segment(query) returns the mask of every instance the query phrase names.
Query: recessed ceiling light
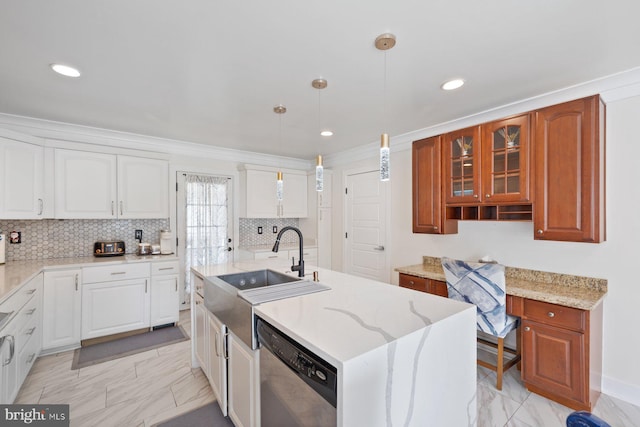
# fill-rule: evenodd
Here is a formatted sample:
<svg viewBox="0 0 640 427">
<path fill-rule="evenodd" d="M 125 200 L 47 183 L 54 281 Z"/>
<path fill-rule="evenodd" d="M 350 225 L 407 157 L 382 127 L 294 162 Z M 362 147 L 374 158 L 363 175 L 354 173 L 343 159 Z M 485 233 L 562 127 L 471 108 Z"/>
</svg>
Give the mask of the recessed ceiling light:
<svg viewBox="0 0 640 427">
<path fill-rule="evenodd" d="M 333 132 L 329 130 L 324 130 L 320 132 L 321 136 L 332 136 L 333 134 Z"/>
<path fill-rule="evenodd" d="M 52 70 L 59 74 L 69 77 L 79 77 L 81 72 L 77 69 L 73 67 L 66 65 L 61 64 L 57 64 L 53 63 L 55 64 L 49 64 L 52 69 Z"/>
<path fill-rule="evenodd" d="M 441 88 L 444 90 L 453 90 L 459 88 L 464 85 L 465 81 L 462 79 L 452 79 L 442 84 Z"/>
</svg>

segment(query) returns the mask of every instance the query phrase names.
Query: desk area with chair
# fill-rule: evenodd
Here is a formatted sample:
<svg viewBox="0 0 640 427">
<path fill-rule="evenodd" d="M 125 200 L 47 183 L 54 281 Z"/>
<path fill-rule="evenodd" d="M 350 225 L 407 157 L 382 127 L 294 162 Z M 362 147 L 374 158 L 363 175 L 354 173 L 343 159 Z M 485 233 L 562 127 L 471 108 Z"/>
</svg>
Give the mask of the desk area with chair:
<svg viewBox="0 0 640 427">
<path fill-rule="evenodd" d="M 591 411 L 600 393 L 602 365 L 602 313 L 603 299 L 607 292 L 607 280 L 508 267 L 504 270 L 505 291 L 504 314 L 519 319 L 519 328 L 521 340 L 516 339 L 516 348 L 521 342 L 521 359 L 517 361 L 518 348 L 511 349 L 517 354 L 513 362 L 507 361 L 503 367 L 503 371 L 514 365 L 520 365 L 522 381 L 527 389 L 573 409 Z M 401 286 L 446 297 L 448 279 L 442 266 L 443 258 L 424 256 L 422 264 L 395 268 L 400 274 L 399 282 Z M 500 390 L 501 384 L 499 379 L 496 388 Z"/>
</svg>

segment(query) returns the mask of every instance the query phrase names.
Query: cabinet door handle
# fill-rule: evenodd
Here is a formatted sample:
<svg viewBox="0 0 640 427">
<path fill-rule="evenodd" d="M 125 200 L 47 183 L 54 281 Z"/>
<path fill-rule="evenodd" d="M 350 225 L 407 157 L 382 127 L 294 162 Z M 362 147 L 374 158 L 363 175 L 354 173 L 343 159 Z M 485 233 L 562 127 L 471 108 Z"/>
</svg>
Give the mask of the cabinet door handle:
<svg viewBox="0 0 640 427">
<path fill-rule="evenodd" d="M 26 312 L 26 315 L 33 315 L 33 314 L 36 310 L 36 308 L 34 308 L 30 309 L 30 310 Z"/>
<path fill-rule="evenodd" d="M 75 277 L 75 288 L 77 292 L 78 290 L 78 274 L 76 274 Z"/>
<path fill-rule="evenodd" d="M 4 340 L 9 340 L 10 342 L 10 354 L 8 359 L 6 359 L 2 362 L 2 366 L 6 366 L 10 364 L 12 362 L 15 352 L 15 339 L 13 335 L 8 335 L 2 338 L 6 339 Z"/>
<path fill-rule="evenodd" d="M 148 279 L 145 279 L 145 293 L 148 293 Z"/>
<path fill-rule="evenodd" d="M 43 199 L 38 199 L 39 206 L 39 210 L 38 215 L 42 215 L 43 213 Z"/>
<path fill-rule="evenodd" d="M 377 251 L 384 251 L 385 247 L 384 249 L 384 246 L 380 245 L 381 246 L 378 246 L 374 248 L 373 249 Z"/>
<path fill-rule="evenodd" d="M 123 201 L 121 201 L 119 202 L 120 208 L 120 215 L 123 215 Z"/>
<path fill-rule="evenodd" d="M 268 256 L 268 258 L 273 259 L 274 258 L 278 258 L 278 256 Z"/>
<path fill-rule="evenodd" d="M 163 268 L 159 268 L 160 271 L 168 270 L 172 270 L 175 268 L 173 267 L 165 267 Z"/>
<path fill-rule="evenodd" d="M 524 331 L 528 331 L 526 332 L 530 331 L 530 327 L 526 326 L 528 327 L 524 327 Z"/>
<path fill-rule="evenodd" d="M 29 358 L 26 362 L 26 364 L 31 364 L 35 357 L 35 353 L 32 353 L 29 357 Z"/>
<path fill-rule="evenodd" d="M 111 201 L 111 213 L 113 217 L 115 214 L 115 202 L 113 201 Z"/>
<path fill-rule="evenodd" d="M 32 327 L 26 334 L 27 335 L 33 335 L 33 334 L 36 329 L 36 327 Z"/>
<path fill-rule="evenodd" d="M 178 292 L 178 280 L 176 277 L 175 282 L 175 292 Z"/>
<path fill-rule="evenodd" d="M 227 360 L 229 359 L 228 348 L 228 333 L 225 333 L 223 336 L 223 357 Z"/>
<path fill-rule="evenodd" d="M 26 290 L 26 294 L 31 295 L 36 292 L 36 289 L 31 289 L 27 291 Z"/>
<path fill-rule="evenodd" d="M 111 275 L 121 275 L 126 274 L 126 272 L 112 272 Z"/>
<path fill-rule="evenodd" d="M 219 334 L 216 330 L 215 337 L 215 352 L 217 357 L 220 357 L 218 346 Z"/>
<path fill-rule="evenodd" d="M 552 318 L 555 317 L 555 313 L 553 312 L 549 312 L 547 313 L 548 317 Z"/>
</svg>

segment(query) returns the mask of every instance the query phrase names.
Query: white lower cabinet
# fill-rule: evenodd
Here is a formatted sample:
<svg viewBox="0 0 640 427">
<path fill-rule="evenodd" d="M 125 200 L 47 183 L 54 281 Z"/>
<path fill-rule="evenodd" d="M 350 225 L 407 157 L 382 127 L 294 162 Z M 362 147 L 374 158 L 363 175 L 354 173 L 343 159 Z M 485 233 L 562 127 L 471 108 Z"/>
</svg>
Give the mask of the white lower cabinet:
<svg viewBox="0 0 640 427">
<path fill-rule="evenodd" d="M 260 385 L 259 378 L 259 350 L 252 350 L 241 341 L 233 335 L 231 330 L 228 335 L 228 414 L 236 427 L 243 427 L 258 426 L 260 421 L 259 404 L 259 389 Z"/>
<path fill-rule="evenodd" d="M 76 269 L 56 271 L 48 271 L 44 273 L 43 306 L 43 329 L 42 342 L 43 350 L 57 349 L 67 347 L 76 347 L 80 345 L 81 335 L 81 269 Z"/>
<path fill-rule="evenodd" d="M 149 327 L 150 295 L 148 278 L 135 279 L 87 284 L 83 284 L 82 295 L 82 332 L 81 336 L 83 340 L 135 330 Z"/>
<path fill-rule="evenodd" d="M 208 319 L 208 348 L 209 356 L 208 371 L 207 375 L 215 397 L 224 416 L 228 416 L 227 405 L 228 401 L 227 396 L 227 360 L 225 351 L 226 349 L 224 345 L 227 333 L 227 328 L 213 315 L 209 313 L 207 317 Z"/>
<path fill-rule="evenodd" d="M 9 404 L 13 403 L 24 380 L 41 350 L 42 298 L 43 275 L 39 274 L 23 286 L 13 295 L 2 303 L 0 307 L 0 312 L 7 313 L 12 313 L 12 318 L 0 331 L 0 404 Z"/>
<path fill-rule="evenodd" d="M 195 324 L 194 322 L 195 330 L 193 344 L 195 347 L 195 356 L 201 368 L 207 377 L 209 377 L 209 350 L 208 339 L 209 335 L 208 330 L 208 311 L 205 307 L 201 298 L 201 297 L 196 296 L 194 312 L 195 310 Z"/>
<path fill-rule="evenodd" d="M 178 322 L 179 318 L 179 275 L 178 277 L 179 266 L 177 261 L 161 262 L 152 264 L 151 269 L 151 278 L 150 327 Z"/>
</svg>

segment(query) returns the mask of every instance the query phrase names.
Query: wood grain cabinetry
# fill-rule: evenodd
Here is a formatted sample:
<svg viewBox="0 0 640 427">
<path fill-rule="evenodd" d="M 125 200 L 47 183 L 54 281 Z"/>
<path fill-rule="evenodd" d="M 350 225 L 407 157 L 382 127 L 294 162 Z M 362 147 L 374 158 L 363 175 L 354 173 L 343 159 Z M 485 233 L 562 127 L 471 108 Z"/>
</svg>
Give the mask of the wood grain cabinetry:
<svg viewBox="0 0 640 427">
<path fill-rule="evenodd" d="M 593 311 L 584 310 L 518 297 L 509 297 L 508 313 L 522 317 L 522 378 L 527 389 L 577 410 L 591 410 L 599 394 L 602 350 L 601 342 L 602 326 L 602 303 Z"/>
<path fill-rule="evenodd" d="M 399 276 L 399 286 L 440 296 L 448 297 L 446 282 L 400 273 Z"/>
<path fill-rule="evenodd" d="M 605 240 L 605 164 L 604 105 L 597 95 L 417 141 L 413 144 L 413 232 L 434 234 L 457 233 L 457 220 L 534 221 L 535 239 L 580 242 L 601 242 Z"/>
<path fill-rule="evenodd" d="M 536 163 L 535 186 L 536 198 L 534 226 L 536 239 L 583 242 L 601 242 L 605 240 L 604 145 L 604 117 L 605 109 L 598 95 L 549 107 L 535 112 L 535 158 Z"/>
<path fill-rule="evenodd" d="M 457 221 L 445 221 L 441 181 L 442 177 L 441 164 L 441 137 L 433 137 L 413 142 L 412 148 L 413 186 L 413 233 L 419 233 L 440 234 L 457 233 Z"/>
</svg>

